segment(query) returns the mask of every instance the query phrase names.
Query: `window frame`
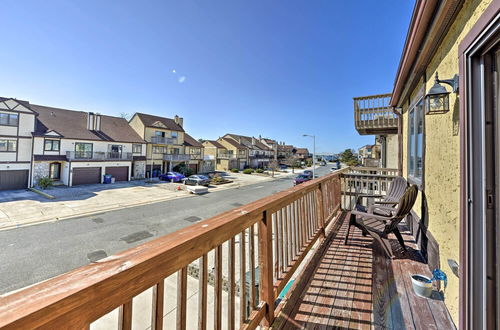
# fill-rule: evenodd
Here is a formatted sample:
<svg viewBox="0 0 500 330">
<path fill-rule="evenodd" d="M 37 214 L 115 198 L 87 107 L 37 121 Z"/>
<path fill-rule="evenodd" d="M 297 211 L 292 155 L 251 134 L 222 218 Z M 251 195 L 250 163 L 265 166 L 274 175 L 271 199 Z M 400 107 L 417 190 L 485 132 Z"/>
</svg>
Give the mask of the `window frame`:
<svg viewBox="0 0 500 330">
<path fill-rule="evenodd" d="M 17 140 L 9 139 L 0 139 L 0 141 L 5 141 L 7 147 L 6 150 L 0 150 L 0 152 L 4 152 L 8 153 L 17 152 Z M 14 147 L 13 149 L 9 149 L 9 145 L 10 146 L 13 145 L 14 145 Z"/>
<path fill-rule="evenodd" d="M 49 151 L 58 152 L 60 151 L 60 147 L 61 141 L 58 139 L 44 139 L 44 151 Z M 46 148 L 47 142 L 51 142 L 51 149 L 48 149 Z M 58 148 L 56 149 L 54 149 L 54 141 L 57 141 L 58 143 Z"/>
<path fill-rule="evenodd" d="M 132 153 L 137 154 L 142 154 L 142 144 L 132 144 Z M 136 151 L 137 147 L 139 151 Z"/>
<path fill-rule="evenodd" d="M 75 158 L 80 159 L 92 159 L 93 157 L 93 143 L 81 142 L 76 142 L 75 145 L 75 150 L 74 148 L 75 154 Z M 79 146 L 80 145 L 90 145 L 90 151 L 79 151 L 77 150 L 77 146 Z M 88 157 L 77 157 L 77 153 L 90 153 L 90 156 Z"/>
<path fill-rule="evenodd" d="M 425 104 L 424 95 L 425 85 L 418 94 L 415 101 L 408 107 L 408 118 L 407 161 L 407 174 L 408 180 L 411 184 L 415 184 L 422 190 L 423 188 L 425 173 Z M 418 125 L 419 119 L 421 119 L 422 125 L 422 137 L 420 142 L 418 138 Z M 418 161 L 419 155 L 421 159 L 421 164 L 420 175 L 417 175 Z M 421 154 L 417 153 L 420 145 Z M 413 123 L 414 133 L 411 133 Z M 414 145 L 414 150 L 412 151 L 412 141 Z M 413 165 L 412 163 L 412 155 L 413 156 Z M 412 171 L 412 164 L 414 169 Z M 418 116 L 420 111 L 420 117 Z M 413 118 L 411 118 L 413 112 Z"/>
<path fill-rule="evenodd" d="M 8 113 L 2 112 L 1 114 L 0 112 L 0 116 L 4 115 L 7 116 L 7 124 L 2 124 L 0 120 L 0 126 L 17 127 L 18 127 L 19 123 L 19 114 Z M 14 124 L 11 123 L 11 117 L 14 116 L 18 119 L 16 119 L 16 123 Z"/>
<path fill-rule="evenodd" d="M 152 146 L 153 149 L 152 150 L 153 154 L 165 154 L 167 151 L 166 147 L 162 146 Z M 159 149 L 163 150 L 162 152 L 158 152 Z"/>
</svg>

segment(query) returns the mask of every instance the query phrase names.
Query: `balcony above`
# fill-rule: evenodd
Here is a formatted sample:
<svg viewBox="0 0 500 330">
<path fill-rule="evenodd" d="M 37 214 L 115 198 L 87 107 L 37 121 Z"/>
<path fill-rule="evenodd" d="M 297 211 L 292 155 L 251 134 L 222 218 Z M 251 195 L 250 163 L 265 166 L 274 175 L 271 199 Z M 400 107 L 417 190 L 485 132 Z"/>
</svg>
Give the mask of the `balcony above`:
<svg viewBox="0 0 500 330">
<path fill-rule="evenodd" d="M 397 134 L 398 130 L 398 118 L 389 105 L 391 94 L 383 94 L 378 95 L 359 97 L 354 97 L 354 116 L 356 129 L 360 135 L 394 134 Z"/>
<path fill-rule="evenodd" d="M 152 144 L 165 145 L 174 145 L 178 144 L 178 142 L 177 138 L 172 138 L 157 136 L 152 136 L 151 138 L 151 142 Z"/>
<path fill-rule="evenodd" d="M 112 161 L 116 160 L 123 161 L 131 161 L 133 158 L 133 154 L 129 152 L 96 152 L 74 151 L 67 151 L 66 154 L 67 159 L 73 161 Z"/>
<path fill-rule="evenodd" d="M 166 161 L 188 161 L 191 159 L 190 155 L 186 154 L 164 154 L 164 155 L 163 159 Z"/>
</svg>

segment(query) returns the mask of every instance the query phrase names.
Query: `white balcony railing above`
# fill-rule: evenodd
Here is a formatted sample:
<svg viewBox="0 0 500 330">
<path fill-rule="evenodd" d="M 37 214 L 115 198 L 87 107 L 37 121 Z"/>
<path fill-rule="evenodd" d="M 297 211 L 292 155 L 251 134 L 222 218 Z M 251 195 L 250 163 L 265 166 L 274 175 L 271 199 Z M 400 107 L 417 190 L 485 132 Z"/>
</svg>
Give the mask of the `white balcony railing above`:
<svg viewBox="0 0 500 330">
<path fill-rule="evenodd" d="M 152 136 L 151 139 L 151 143 L 155 144 L 168 145 L 173 145 L 178 144 L 177 139 L 178 138 L 172 138 L 157 136 Z"/>
<path fill-rule="evenodd" d="M 165 154 L 164 155 L 163 159 L 166 161 L 188 161 L 191 159 L 189 154 Z"/>
<path fill-rule="evenodd" d="M 70 160 L 133 160 L 133 154 L 129 152 L 100 152 L 78 151 L 66 151 L 66 157 Z"/>
</svg>

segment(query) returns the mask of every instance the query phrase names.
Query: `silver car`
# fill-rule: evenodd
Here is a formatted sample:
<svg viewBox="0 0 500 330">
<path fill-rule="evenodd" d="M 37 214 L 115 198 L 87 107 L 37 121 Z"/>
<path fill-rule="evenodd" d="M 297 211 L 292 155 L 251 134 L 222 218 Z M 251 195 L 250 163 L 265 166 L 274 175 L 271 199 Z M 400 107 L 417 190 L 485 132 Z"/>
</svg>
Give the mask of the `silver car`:
<svg viewBox="0 0 500 330">
<path fill-rule="evenodd" d="M 204 175 L 192 175 L 187 178 L 184 179 L 184 184 L 187 185 L 196 185 L 209 186 L 211 181 L 210 178 Z"/>
</svg>

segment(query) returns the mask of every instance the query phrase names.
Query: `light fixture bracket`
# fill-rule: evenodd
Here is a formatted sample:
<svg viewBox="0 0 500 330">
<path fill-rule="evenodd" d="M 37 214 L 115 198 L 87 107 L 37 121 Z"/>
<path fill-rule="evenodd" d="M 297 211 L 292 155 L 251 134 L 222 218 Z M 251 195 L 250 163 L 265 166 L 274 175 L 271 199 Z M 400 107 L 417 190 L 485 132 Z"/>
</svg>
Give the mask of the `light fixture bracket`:
<svg viewBox="0 0 500 330">
<path fill-rule="evenodd" d="M 438 76 L 438 75 L 437 71 L 435 77 L 435 84 L 442 83 L 446 84 L 452 87 L 452 89 L 453 93 L 457 93 L 459 89 L 459 77 L 456 73 L 452 79 L 446 79 L 440 80 Z"/>
</svg>

